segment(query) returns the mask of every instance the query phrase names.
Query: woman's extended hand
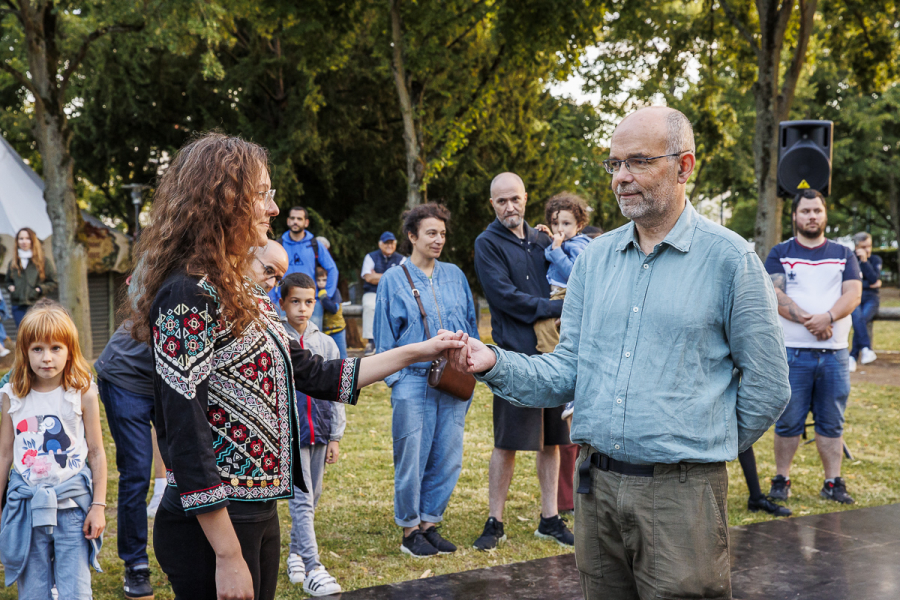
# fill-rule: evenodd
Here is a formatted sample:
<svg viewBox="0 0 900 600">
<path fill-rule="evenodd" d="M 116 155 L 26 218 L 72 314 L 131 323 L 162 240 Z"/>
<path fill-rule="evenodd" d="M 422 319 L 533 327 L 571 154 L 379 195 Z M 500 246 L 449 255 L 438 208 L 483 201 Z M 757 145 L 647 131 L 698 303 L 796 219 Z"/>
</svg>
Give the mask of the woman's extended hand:
<svg viewBox="0 0 900 600">
<path fill-rule="evenodd" d="M 496 354 L 478 339 L 470 337 L 460 330 L 456 335 L 467 344 L 461 348 L 448 350 L 445 354 L 449 364 L 454 369 L 462 372 L 475 373 L 487 371 L 494 367 L 496 363 Z"/>
<path fill-rule="evenodd" d="M 416 352 L 420 358 L 417 362 L 433 361 L 449 350 L 458 350 L 465 347 L 465 339 L 469 336 L 461 331 L 455 333 L 448 331 L 440 330 L 437 335 L 427 340 L 416 345 Z"/>
</svg>

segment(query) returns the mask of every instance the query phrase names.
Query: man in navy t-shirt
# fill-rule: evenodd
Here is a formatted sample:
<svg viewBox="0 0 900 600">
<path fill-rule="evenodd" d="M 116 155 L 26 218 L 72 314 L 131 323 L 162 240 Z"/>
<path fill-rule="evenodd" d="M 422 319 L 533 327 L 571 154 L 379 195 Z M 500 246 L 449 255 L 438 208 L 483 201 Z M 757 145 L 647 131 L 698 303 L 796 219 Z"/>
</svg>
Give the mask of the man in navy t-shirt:
<svg viewBox="0 0 900 600">
<path fill-rule="evenodd" d="M 790 495 L 790 467 L 798 446 L 807 415 L 811 410 L 815 418 L 816 445 L 824 467 L 825 482 L 820 495 L 848 505 L 854 502 L 840 476 L 842 459 L 844 412 L 850 390 L 848 340 L 851 324 L 851 314 L 860 302 L 862 283 L 857 257 L 848 247 L 826 240 L 827 208 L 821 192 L 809 189 L 800 193 L 793 202 L 792 217 L 797 236 L 773 247 L 764 266 L 774 282 L 787 350 L 792 398 L 775 427 L 776 474 L 768 497 L 785 501 Z"/>
<path fill-rule="evenodd" d="M 862 277 L 863 287 L 861 303 L 853 312 L 851 316 L 853 323 L 853 342 L 850 354 L 850 371 L 855 373 L 858 361 L 862 364 L 867 364 L 876 360 L 877 356 L 873 350 L 868 328 L 877 313 L 880 304 L 879 291 L 882 284 L 880 272 L 883 263 L 880 257 L 872 254 L 872 236 L 864 231 L 853 235 L 855 246 L 855 253 L 858 259 Z"/>
</svg>

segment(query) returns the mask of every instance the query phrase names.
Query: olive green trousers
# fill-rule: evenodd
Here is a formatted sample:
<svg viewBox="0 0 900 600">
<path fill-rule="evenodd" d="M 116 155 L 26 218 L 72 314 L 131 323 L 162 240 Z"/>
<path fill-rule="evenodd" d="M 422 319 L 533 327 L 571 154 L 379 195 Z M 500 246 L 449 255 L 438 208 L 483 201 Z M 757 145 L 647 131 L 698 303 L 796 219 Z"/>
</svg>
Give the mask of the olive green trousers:
<svg viewBox="0 0 900 600">
<path fill-rule="evenodd" d="M 726 506 L 727 488 L 727 471 L 724 463 L 655 465 L 653 477 L 626 476 L 592 467 L 590 494 L 575 494 L 575 554 L 585 600 L 731 599 L 729 543 Z M 583 445 L 579 453 L 578 466 L 594 449 Z"/>
</svg>

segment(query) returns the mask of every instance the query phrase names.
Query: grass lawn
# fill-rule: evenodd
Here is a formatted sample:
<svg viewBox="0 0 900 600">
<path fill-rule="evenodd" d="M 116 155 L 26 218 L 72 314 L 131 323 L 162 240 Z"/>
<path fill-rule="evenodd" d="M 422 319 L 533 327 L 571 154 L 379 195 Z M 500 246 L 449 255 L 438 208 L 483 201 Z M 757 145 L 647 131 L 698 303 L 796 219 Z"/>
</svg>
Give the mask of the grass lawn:
<svg viewBox="0 0 900 600">
<path fill-rule="evenodd" d="M 346 590 L 550 556 L 568 551 L 553 543 L 537 540 L 533 534 L 539 519 L 539 495 L 533 454 L 523 453 L 518 460 L 505 517 L 505 526 L 509 541 L 492 553 L 480 553 L 470 548 L 487 518 L 488 465 L 492 444 L 491 405 L 488 390 L 479 383 L 466 426 L 463 472 L 445 515 L 443 534 L 461 548 L 456 554 L 421 561 L 399 553 L 401 529 L 393 524 L 393 476 L 389 388 L 380 383 L 363 391 L 358 406 L 348 408 L 348 424 L 340 462 L 328 470 L 316 520 L 321 559 Z M 845 439 L 856 460 L 845 466 L 844 475 L 857 504 L 849 509 L 820 499 L 818 493 L 822 483 L 821 465 L 813 444 L 800 447 L 792 472 L 794 495 L 789 505 L 797 516 L 813 514 L 900 502 L 900 465 L 896 460 L 896 447 L 900 439 L 900 373 L 895 385 L 854 384 L 847 413 Z M 116 509 L 117 477 L 114 446 L 103 421 L 110 467 L 108 525 L 101 561 L 105 573 L 93 575 L 94 597 L 98 600 L 121 599 L 123 568 L 116 554 Z M 767 520 L 768 515 L 746 511 L 747 492 L 741 469 L 736 461 L 730 464 L 729 524 L 742 525 Z M 302 590 L 289 584 L 284 567 L 291 525 L 286 502 L 280 505 L 283 552 L 278 598 L 290 599 L 307 597 Z M 900 351 L 900 322 L 875 322 L 875 349 Z M 774 471 L 771 430 L 754 446 L 764 491 Z M 149 548 L 158 599 L 173 598 Z M 0 600 L 16 599 L 15 587 L 0 590 Z M 885 305 L 900 305 L 896 294 L 885 299 Z"/>
<path fill-rule="evenodd" d="M 538 558 L 565 552 L 559 545 L 537 540 L 532 534 L 537 525 L 539 500 L 533 453 L 520 455 L 504 522 L 510 540 L 493 553 L 480 553 L 470 548 L 487 516 L 487 469 L 492 439 L 490 397 L 485 387 L 479 384 L 466 427 L 463 473 L 445 516 L 444 535 L 461 547 L 457 554 L 419 561 L 399 553 L 400 531 L 392 522 L 393 477 L 390 428 L 389 390 L 380 383 L 364 391 L 357 407 L 348 408 L 348 425 L 340 463 L 328 470 L 316 521 L 322 560 L 346 590 Z M 896 445 L 900 437 L 900 386 L 856 385 L 852 393 L 846 437 L 856 461 L 846 466 L 845 475 L 858 507 L 900 502 L 900 467 L 896 460 Z M 794 494 L 790 505 L 797 515 L 831 512 L 843 508 L 820 499 L 821 467 L 813 445 L 801 447 L 793 470 Z M 93 574 L 94 595 L 97 600 L 121 599 L 122 566 L 116 555 L 115 522 L 116 472 L 114 466 L 114 448 L 108 442 L 110 464 L 109 523 L 101 559 L 105 574 Z M 746 511 L 746 487 L 737 462 L 730 464 L 729 523 L 734 526 L 766 520 L 767 516 Z M 755 447 L 764 489 L 774 470 L 771 431 Z M 289 584 L 283 564 L 278 598 L 303 598 L 303 591 Z M 287 556 L 290 524 L 286 503 L 281 503 L 283 559 Z M 161 573 L 154 563 L 157 598 L 173 598 Z M 16 598 L 15 587 L 0 591 L 1 600 Z"/>
</svg>

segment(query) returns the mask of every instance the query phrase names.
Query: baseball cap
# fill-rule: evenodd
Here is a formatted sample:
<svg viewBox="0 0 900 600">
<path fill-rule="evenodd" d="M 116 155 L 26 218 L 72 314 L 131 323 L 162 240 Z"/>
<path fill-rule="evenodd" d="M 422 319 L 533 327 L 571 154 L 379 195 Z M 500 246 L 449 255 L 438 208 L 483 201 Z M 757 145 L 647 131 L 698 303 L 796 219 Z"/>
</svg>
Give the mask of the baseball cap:
<svg viewBox="0 0 900 600">
<path fill-rule="evenodd" d="M 381 235 L 380 240 L 381 243 L 385 243 L 391 241 L 396 241 L 396 237 L 395 236 L 392 232 L 388 231 L 386 231 Z"/>
</svg>

